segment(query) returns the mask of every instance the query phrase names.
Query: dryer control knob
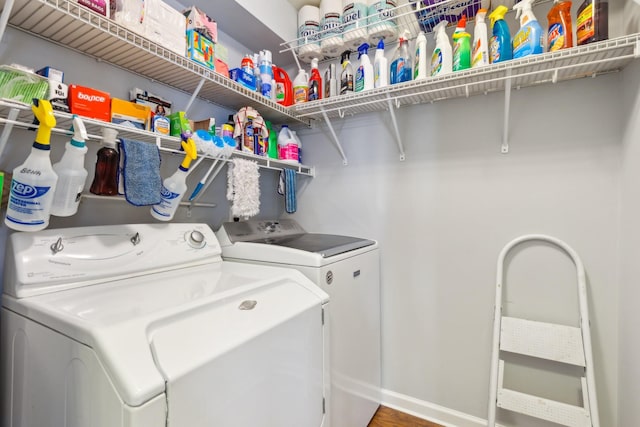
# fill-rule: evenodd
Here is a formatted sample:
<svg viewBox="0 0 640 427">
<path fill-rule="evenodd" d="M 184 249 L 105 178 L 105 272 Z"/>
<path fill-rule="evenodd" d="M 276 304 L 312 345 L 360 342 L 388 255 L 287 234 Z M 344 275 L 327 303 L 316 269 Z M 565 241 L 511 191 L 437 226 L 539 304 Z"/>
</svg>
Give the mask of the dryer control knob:
<svg viewBox="0 0 640 427">
<path fill-rule="evenodd" d="M 205 240 L 205 236 L 201 232 L 196 230 L 192 230 L 191 232 L 187 232 L 186 239 L 187 242 L 192 248 L 199 249 L 205 246 L 206 242 Z"/>
</svg>

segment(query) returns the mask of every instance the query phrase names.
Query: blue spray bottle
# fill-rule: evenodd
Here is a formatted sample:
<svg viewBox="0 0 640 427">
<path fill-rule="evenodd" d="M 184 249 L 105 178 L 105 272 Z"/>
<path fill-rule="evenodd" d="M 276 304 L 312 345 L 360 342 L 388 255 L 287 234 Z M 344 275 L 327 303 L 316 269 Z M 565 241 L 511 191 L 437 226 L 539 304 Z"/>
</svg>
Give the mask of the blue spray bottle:
<svg viewBox="0 0 640 427">
<path fill-rule="evenodd" d="M 492 31 L 492 36 L 489 42 L 489 52 L 490 62 L 495 63 L 513 59 L 512 52 L 511 38 L 508 25 L 504 19 L 504 15 L 508 12 L 508 8 L 500 4 L 489 16 L 491 21 Z"/>
<path fill-rule="evenodd" d="M 534 54 L 538 54 L 543 52 L 543 33 L 542 28 L 532 11 L 532 4 L 534 0 L 522 0 L 512 8 L 516 11 L 516 19 L 520 18 L 520 29 L 513 38 L 512 47 L 513 45 L 513 58 L 519 58 Z"/>
</svg>

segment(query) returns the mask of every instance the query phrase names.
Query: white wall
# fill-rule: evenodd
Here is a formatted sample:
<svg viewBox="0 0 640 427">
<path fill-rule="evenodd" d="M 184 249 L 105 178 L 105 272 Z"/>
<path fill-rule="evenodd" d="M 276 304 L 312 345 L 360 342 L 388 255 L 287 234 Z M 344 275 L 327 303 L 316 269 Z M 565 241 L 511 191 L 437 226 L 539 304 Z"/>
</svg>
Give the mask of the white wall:
<svg viewBox="0 0 640 427">
<path fill-rule="evenodd" d="M 403 109 L 398 112 L 408 159 L 400 163 L 388 116 L 380 112 L 334 122 L 350 163 L 344 168 L 323 127 L 302 133 L 305 160 L 317 167 L 317 176 L 300 196 L 297 218 L 310 230 L 365 236 L 380 240 L 382 260 L 383 326 L 383 384 L 386 389 L 486 419 L 496 261 L 500 249 L 510 240 L 525 233 L 545 233 L 565 240 L 581 255 L 588 272 L 592 331 L 602 425 L 617 426 L 617 306 L 620 143 L 620 75 L 608 76 L 520 90 L 512 93 L 511 153 L 500 154 L 503 102 L 502 93 Z M 531 289 L 509 297 L 505 309 L 559 321 L 574 312 L 575 279 L 569 261 L 558 253 L 532 249 L 513 259 L 506 287 L 517 277 Z M 516 387 L 536 382 L 531 375 L 516 374 Z M 561 397 L 573 402 L 577 392 L 570 387 Z"/>
</svg>

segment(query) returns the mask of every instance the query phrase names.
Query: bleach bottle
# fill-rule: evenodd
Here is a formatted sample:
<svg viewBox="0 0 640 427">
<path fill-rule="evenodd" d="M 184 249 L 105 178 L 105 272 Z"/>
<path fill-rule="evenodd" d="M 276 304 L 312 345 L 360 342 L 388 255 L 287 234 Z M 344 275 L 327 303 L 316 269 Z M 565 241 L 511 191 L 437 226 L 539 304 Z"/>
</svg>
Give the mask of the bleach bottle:
<svg viewBox="0 0 640 427">
<path fill-rule="evenodd" d="M 370 45 L 364 42 L 358 49 L 359 54 L 360 64 L 356 72 L 355 85 L 355 92 L 372 89 L 374 88 L 374 74 L 373 67 L 367 53 Z"/>
<path fill-rule="evenodd" d="M 437 76 L 452 72 L 452 48 L 446 33 L 446 26 L 449 21 L 443 20 L 438 23 L 434 29 L 436 36 L 436 45 L 432 55 L 431 64 L 431 76 Z"/>
<path fill-rule="evenodd" d="M 541 26 L 532 12 L 532 5 L 534 0 L 521 0 L 521 2 L 516 4 L 513 8 L 516 12 L 516 19 L 520 18 L 520 29 L 514 37 L 512 42 L 514 59 L 523 57 L 534 54 L 539 54 L 543 52 L 543 31 Z"/>
<path fill-rule="evenodd" d="M 489 16 L 491 22 L 492 30 L 492 36 L 489 43 L 489 53 L 490 63 L 496 63 L 512 59 L 512 51 L 510 31 L 508 25 L 504 19 L 504 15 L 508 12 L 508 8 L 500 4 Z"/>
<path fill-rule="evenodd" d="M 421 31 L 417 37 L 415 44 L 414 69 L 414 80 L 425 79 L 427 76 L 427 42 L 425 34 Z"/>
<path fill-rule="evenodd" d="M 58 182 L 54 194 L 51 210 L 51 214 L 56 216 L 65 217 L 73 215 L 77 212 L 81 196 L 88 173 L 84 166 L 86 150 L 85 141 L 87 138 L 87 131 L 82 121 L 78 116 L 74 115 L 73 120 L 73 128 L 74 134 L 70 141 L 66 144 L 64 154 L 60 161 L 53 165 L 53 170 L 58 176 Z"/>
<path fill-rule="evenodd" d="M 289 128 L 288 125 L 283 125 L 278 135 L 277 141 L 279 150 L 279 159 L 284 162 L 291 163 L 299 163 L 299 149 L 298 142 Z"/>
<path fill-rule="evenodd" d="M 471 67 L 474 68 L 489 65 L 488 40 L 487 25 L 486 27 L 485 18 L 487 11 L 486 9 L 480 9 L 476 15 L 475 18 L 474 39 L 472 48 Z"/>
<path fill-rule="evenodd" d="M 188 170 L 192 161 L 196 159 L 197 155 L 197 148 L 194 141 L 183 133 L 181 145 L 186 154 L 181 164 L 176 172 L 172 175 L 164 180 L 162 186 L 160 203 L 152 206 L 150 210 L 151 215 L 156 219 L 163 221 L 170 221 L 173 217 L 180 203 L 183 196 L 187 189 L 186 180 Z"/>
<path fill-rule="evenodd" d="M 31 151 L 24 163 L 13 170 L 10 193 L 5 220 L 5 224 L 12 229 L 20 231 L 37 231 L 42 230 L 48 226 L 52 201 L 58 179 L 57 175 L 53 169 L 50 159 L 50 144 L 51 130 L 56 126 L 56 120 L 50 102 L 46 100 L 34 99 L 32 109 L 35 116 L 34 123 L 39 125 Z"/>
</svg>

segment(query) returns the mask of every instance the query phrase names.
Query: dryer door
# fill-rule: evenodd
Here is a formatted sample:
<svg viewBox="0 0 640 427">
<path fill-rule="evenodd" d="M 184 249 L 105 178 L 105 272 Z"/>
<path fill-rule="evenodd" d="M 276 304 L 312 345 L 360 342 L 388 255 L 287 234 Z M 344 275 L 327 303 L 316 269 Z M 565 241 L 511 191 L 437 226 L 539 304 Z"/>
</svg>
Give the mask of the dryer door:
<svg viewBox="0 0 640 427">
<path fill-rule="evenodd" d="M 167 320 L 150 328 L 149 337 L 156 364 L 167 381 L 168 425 L 196 427 L 224 426 L 243 427 L 320 427 L 324 423 L 323 380 L 323 330 L 320 298 L 291 280 L 281 280 L 247 292 L 224 299 L 193 312 Z"/>
</svg>

